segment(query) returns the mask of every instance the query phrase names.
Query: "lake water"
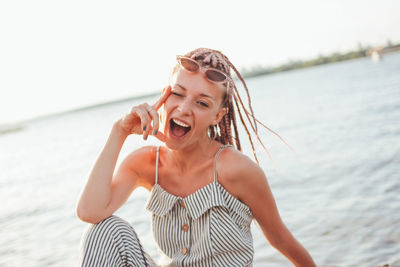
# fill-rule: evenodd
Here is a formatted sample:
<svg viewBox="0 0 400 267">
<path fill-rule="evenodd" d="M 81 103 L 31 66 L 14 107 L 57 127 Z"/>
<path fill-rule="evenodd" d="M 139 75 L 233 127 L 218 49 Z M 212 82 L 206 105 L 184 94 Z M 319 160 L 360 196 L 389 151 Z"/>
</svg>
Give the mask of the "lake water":
<svg viewBox="0 0 400 267">
<path fill-rule="evenodd" d="M 295 151 L 294 153 L 269 131 L 262 131 L 261 136 L 272 156 L 272 161 L 262 149 L 258 148 L 260 163 L 266 174 L 284 222 L 294 235 L 308 250 L 319 266 L 379 266 L 387 263 L 400 266 L 400 53 L 386 54 L 381 62 L 375 63 L 366 58 L 248 79 L 255 111 L 258 118 L 284 138 Z M 22 131 L 0 135 L 0 266 L 74 266 L 77 260 L 80 238 L 87 225 L 76 217 L 75 210 L 77 202 L 88 175 L 109 134 L 113 122 L 129 110 L 131 106 L 144 101 L 151 103 L 156 99 L 151 97 L 53 116 L 25 123 Z M 150 215 L 144 208 L 149 194 L 145 189 L 139 189 L 133 193 L 125 205 L 115 213 L 130 222 L 136 230 L 145 248 L 153 257 L 158 258 L 150 226 Z M 287 259 L 268 244 L 257 227 L 252 225 L 255 250 L 255 266 L 291 266 Z M 124 145 L 118 163 L 131 151 L 145 144 L 161 144 L 151 136 L 146 143 L 137 136 L 130 136 Z M 244 141 L 245 146 L 244 153 L 251 155 L 249 144 Z M 242 141 L 247 136 L 242 132 Z"/>
</svg>

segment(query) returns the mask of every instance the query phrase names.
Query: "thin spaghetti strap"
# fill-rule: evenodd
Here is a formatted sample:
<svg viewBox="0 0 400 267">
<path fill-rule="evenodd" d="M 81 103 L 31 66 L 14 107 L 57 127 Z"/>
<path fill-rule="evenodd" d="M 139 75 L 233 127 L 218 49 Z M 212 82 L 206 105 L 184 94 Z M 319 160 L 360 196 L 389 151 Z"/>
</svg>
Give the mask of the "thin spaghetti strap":
<svg viewBox="0 0 400 267">
<path fill-rule="evenodd" d="M 218 181 L 217 180 L 217 172 L 216 167 L 217 163 L 217 159 L 219 155 L 222 151 L 224 148 L 228 147 L 232 147 L 232 145 L 228 144 L 226 145 L 221 146 L 215 156 L 214 165 L 214 182 Z"/>
<path fill-rule="evenodd" d="M 156 167 L 155 172 L 155 184 L 159 183 L 158 182 L 158 173 L 159 157 L 159 152 L 160 146 L 157 146 L 156 153 L 156 165 L 155 169 Z"/>
</svg>

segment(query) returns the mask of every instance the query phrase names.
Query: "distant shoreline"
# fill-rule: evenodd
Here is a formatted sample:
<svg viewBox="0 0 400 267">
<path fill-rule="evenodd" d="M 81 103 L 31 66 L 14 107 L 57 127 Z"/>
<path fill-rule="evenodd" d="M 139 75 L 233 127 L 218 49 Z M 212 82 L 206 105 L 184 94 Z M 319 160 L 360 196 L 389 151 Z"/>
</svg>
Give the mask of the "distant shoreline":
<svg viewBox="0 0 400 267">
<path fill-rule="evenodd" d="M 377 55 L 378 57 L 383 54 L 395 52 L 400 52 L 400 44 L 392 44 L 389 40 L 387 46 L 368 46 L 364 48 L 360 45 L 359 50 L 342 53 L 335 52 L 330 55 L 326 56 L 320 55 L 314 59 L 306 60 L 293 60 L 278 66 L 272 67 L 255 66 L 249 69 L 245 68 L 239 70 L 244 78 L 248 78 L 271 74 L 293 70 L 316 66 L 320 65 L 333 63 Z"/>
</svg>

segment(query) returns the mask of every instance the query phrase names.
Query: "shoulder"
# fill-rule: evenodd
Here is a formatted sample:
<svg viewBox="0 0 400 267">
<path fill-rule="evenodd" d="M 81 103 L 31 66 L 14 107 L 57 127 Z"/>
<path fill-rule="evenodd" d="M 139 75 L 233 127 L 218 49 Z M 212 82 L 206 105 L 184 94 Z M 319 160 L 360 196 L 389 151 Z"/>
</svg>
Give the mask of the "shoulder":
<svg viewBox="0 0 400 267">
<path fill-rule="evenodd" d="M 220 154 L 217 160 L 217 168 L 218 179 L 223 186 L 233 195 L 243 201 L 246 197 L 246 195 L 254 189 L 261 186 L 265 186 L 266 180 L 266 175 L 259 165 L 246 155 L 234 148 L 225 148 Z"/>
<path fill-rule="evenodd" d="M 121 167 L 134 173 L 141 179 L 144 184 L 150 184 L 152 178 L 154 181 L 153 173 L 154 175 L 154 169 L 156 157 L 156 153 L 157 147 L 155 146 L 143 146 L 129 153 L 124 159 L 121 163 Z"/>
<path fill-rule="evenodd" d="M 157 147 L 155 146 L 144 146 L 134 150 L 127 155 L 124 160 L 126 163 L 133 164 L 132 166 L 136 165 L 139 163 L 143 163 L 154 160 L 154 159 L 156 155 L 156 151 Z"/>
<path fill-rule="evenodd" d="M 221 161 L 218 160 L 219 167 L 217 167 L 218 177 L 225 189 L 231 193 L 235 197 L 248 206 L 252 212 L 256 220 L 262 225 L 274 225 L 280 228 L 281 222 L 280 217 L 276 205 L 275 200 L 268 182 L 266 175 L 260 166 L 250 158 L 240 152 L 230 148 L 228 151 L 221 152 Z"/>
<path fill-rule="evenodd" d="M 250 176 L 254 176 L 258 179 L 260 179 L 260 175 L 265 176 L 263 171 L 258 164 L 249 157 L 241 152 L 231 147 L 229 147 L 222 150 L 217 160 L 217 172 L 220 176 L 224 176 L 230 180 L 237 180 L 238 183 L 244 180 L 248 180 Z"/>
</svg>

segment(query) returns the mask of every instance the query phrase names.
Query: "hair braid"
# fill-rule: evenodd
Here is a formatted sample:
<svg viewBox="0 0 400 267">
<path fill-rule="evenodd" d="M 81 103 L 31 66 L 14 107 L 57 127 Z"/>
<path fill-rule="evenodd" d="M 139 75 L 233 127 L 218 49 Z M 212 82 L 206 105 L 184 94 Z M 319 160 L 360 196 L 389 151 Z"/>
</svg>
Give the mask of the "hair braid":
<svg viewBox="0 0 400 267">
<path fill-rule="evenodd" d="M 242 114 L 241 114 L 239 106 L 237 101 L 235 97 L 235 102 L 238 112 L 240 119 L 249 138 L 250 143 L 252 148 L 253 154 L 258 164 L 258 159 L 256 155 L 255 148 L 252 140 L 251 135 L 243 118 Z"/>
<path fill-rule="evenodd" d="M 241 151 L 241 147 L 239 135 L 237 128 L 236 121 L 236 117 L 234 112 L 233 111 L 233 105 L 232 101 L 229 101 L 229 113 L 231 114 L 230 116 L 233 123 L 235 135 L 235 143 L 238 150 Z"/>
<path fill-rule="evenodd" d="M 230 119 L 229 112 L 225 117 L 225 123 L 227 138 L 227 143 L 231 145 L 233 145 L 232 132 L 231 133 L 230 121 L 231 123 Z"/>
<path fill-rule="evenodd" d="M 253 120 L 255 131 L 255 133 L 258 133 L 257 123 L 256 122 L 253 109 L 252 107 L 251 100 L 250 96 L 249 91 L 245 82 L 243 78 L 239 72 L 233 64 L 228 60 L 228 63 L 230 67 L 234 70 L 238 78 L 239 78 L 243 85 L 245 89 L 248 100 L 248 104 L 252 115 L 254 120 Z M 235 85 L 234 86 L 236 93 L 237 91 L 237 89 Z M 240 99 L 241 103 L 243 102 Z M 250 120 L 249 120 L 250 122 L 252 121 Z"/>
<path fill-rule="evenodd" d="M 229 123 L 230 123 L 229 118 L 229 116 L 227 115 L 222 119 L 223 123 L 223 127 L 225 128 L 225 140 L 224 140 L 226 144 L 231 144 L 232 146 L 232 141 L 230 137 L 231 137 L 231 132 L 229 131 L 231 131 Z"/>
</svg>

